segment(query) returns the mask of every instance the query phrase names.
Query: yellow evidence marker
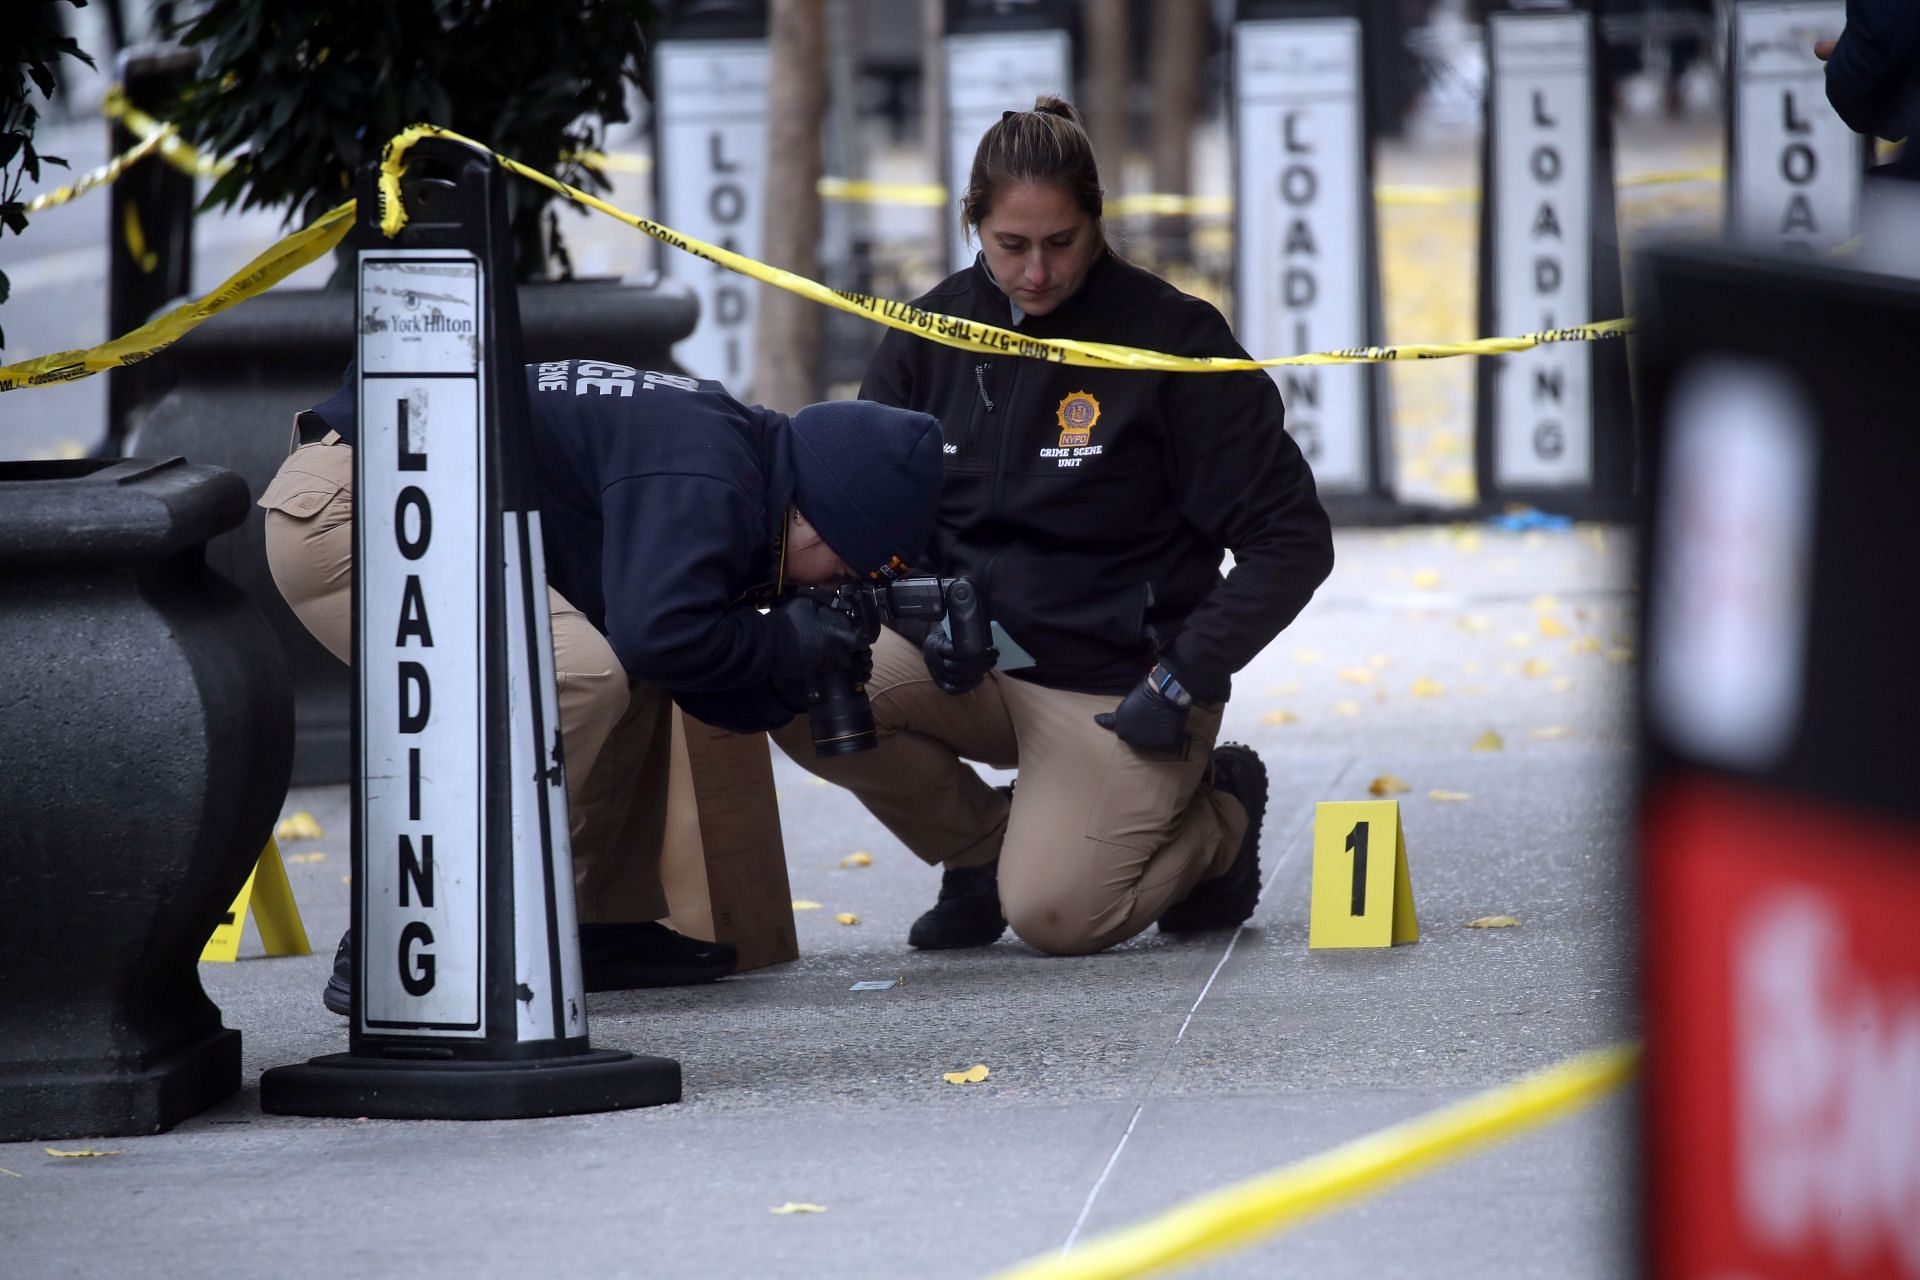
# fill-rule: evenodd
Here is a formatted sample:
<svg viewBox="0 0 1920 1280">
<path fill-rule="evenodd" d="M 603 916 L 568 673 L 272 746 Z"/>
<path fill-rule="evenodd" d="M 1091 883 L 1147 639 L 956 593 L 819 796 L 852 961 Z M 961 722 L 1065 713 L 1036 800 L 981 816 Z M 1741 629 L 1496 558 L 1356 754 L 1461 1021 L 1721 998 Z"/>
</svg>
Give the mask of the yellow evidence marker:
<svg viewBox="0 0 1920 1280">
<path fill-rule="evenodd" d="M 1399 808 L 1397 801 L 1382 800 L 1362 802 L 1323 802 L 1316 806 L 1310 916 L 1310 949 L 1389 947 L 1396 943 L 1417 941 L 1419 936 Z"/>
<path fill-rule="evenodd" d="M 310 955 L 311 949 L 276 842 L 271 835 L 252 872 L 202 951 L 200 962 L 231 962 L 236 959 L 247 913 L 250 906 L 267 955 Z"/>
</svg>

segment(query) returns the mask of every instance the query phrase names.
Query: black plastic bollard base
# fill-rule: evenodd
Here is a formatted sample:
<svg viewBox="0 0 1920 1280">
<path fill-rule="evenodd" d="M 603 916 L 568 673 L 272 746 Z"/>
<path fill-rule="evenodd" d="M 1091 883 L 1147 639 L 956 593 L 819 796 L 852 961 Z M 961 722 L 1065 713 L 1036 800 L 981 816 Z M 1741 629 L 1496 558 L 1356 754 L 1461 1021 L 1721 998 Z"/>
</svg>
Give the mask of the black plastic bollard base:
<svg viewBox="0 0 1920 1280">
<path fill-rule="evenodd" d="M 261 1081 L 261 1109 L 270 1114 L 349 1118 L 475 1120 L 547 1117 L 628 1109 L 679 1102 L 682 1094 L 680 1065 L 671 1059 L 596 1049 L 585 1054 L 518 1061 L 429 1060 L 333 1054 L 265 1072 Z"/>
</svg>

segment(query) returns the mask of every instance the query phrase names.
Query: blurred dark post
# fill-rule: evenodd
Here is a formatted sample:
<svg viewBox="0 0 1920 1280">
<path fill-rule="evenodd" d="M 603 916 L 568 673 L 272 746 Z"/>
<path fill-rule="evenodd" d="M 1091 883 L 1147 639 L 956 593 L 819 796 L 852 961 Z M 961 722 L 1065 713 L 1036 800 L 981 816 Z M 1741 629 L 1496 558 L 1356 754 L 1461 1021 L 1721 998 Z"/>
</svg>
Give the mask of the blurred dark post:
<svg viewBox="0 0 1920 1280">
<path fill-rule="evenodd" d="M 1657 1280 L 1744 1276 L 1895 1279 L 1920 1272 L 1920 1012 L 1920 795 L 1912 776 L 1920 751 L 1920 671 L 1911 649 L 1920 609 L 1905 582 L 1920 550 L 1910 491 L 1920 468 L 1920 435 L 1912 431 L 1912 335 L 1920 325 L 1920 283 L 1835 260 L 1703 249 L 1649 249 L 1642 258 L 1638 379 L 1650 498 L 1639 579 L 1648 588 L 1640 671 L 1639 903 L 1646 1062 L 1641 1105 L 1644 1276 Z"/>
<path fill-rule="evenodd" d="M 1125 162 L 1132 146 L 1130 105 L 1132 68 L 1129 0 L 1087 0 L 1084 12 L 1085 74 L 1084 116 L 1108 199 L 1122 194 L 1126 184 Z"/>
<path fill-rule="evenodd" d="M 1751 246 L 1805 253 L 1823 253 L 1853 238 L 1859 232 L 1865 170 L 1872 157 L 1871 140 L 1855 135 L 1826 100 L 1825 66 L 1812 51 L 1813 38 L 1836 39 L 1845 25 L 1844 10 L 1824 0 L 1758 3 L 1742 0 L 1729 6 L 1725 202 L 1727 235 Z"/>
<path fill-rule="evenodd" d="M 191 294 L 195 180 L 153 153 L 124 171 L 112 186 L 108 224 L 109 264 L 108 337 L 117 338 L 147 322 L 162 306 Z M 191 52 L 166 46 L 139 46 L 118 55 L 118 76 L 130 105 L 155 115 L 194 77 L 197 60 Z M 108 373 L 107 431 L 102 456 L 120 454 L 130 427 L 129 415 L 140 405 L 154 399 L 171 385 L 165 363 L 144 362 Z M 110 123 L 109 154 L 118 156 L 140 141 L 120 120 Z"/>
<path fill-rule="evenodd" d="M 962 234 L 957 209 L 966 187 L 972 160 L 983 133 L 1008 110 L 1030 110 L 1039 94 L 1073 97 L 1072 46 L 1065 0 L 946 0 L 942 74 L 946 125 L 944 170 L 954 212 L 947 222 L 951 270 L 960 270 L 972 264 L 975 249 Z"/>
<path fill-rule="evenodd" d="M 1235 195 L 1235 327 L 1242 344 L 1257 355 L 1299 354 L 1375 344 L 1382 334 L 1369 116 L 1364 81 L 1365 22 L 1357 0 L 1239 0 L 1233 28 L 1231 107 Z M 1271 369 L 1286 406 L 1286 425 L 1314 469 L 1318 489 L 1334 519 L 1349 524 L 1401 518 L 1391 481 L 1392 454 L 1382 372 L 1376 364 Z"/>
<path fill-rule="evenodd" d="M 1611 92 L 1600 58 L 1593 0 L 1498 0 L 1486 6 L 1488 80 L 1483 141 L 1479 321 L 1483 336 L 1515 336 L 1623 316 L 1624 302 L 1614 197 Z M 1631 513 L 1635 460 L 1625 341 L 1563 342 L 1477 361 L 1475 458 L 1480 502 L 1491 510 L 1522 503 L 1581 518 L 1619 519 Z"/>
<path fill-rule="evenodd" d="M 1151 110 L 1151 185 L 1153 192 L 1185 197 L 1191 195 L 1193 136 L 1199 106 L 1201 70 L 1207 44 L 1208 7 L 1188 0 L 1154 0 L 1150 48 Z M 1150 242 L 1154 259 L 1161 264 L 1185 264 L 1191 260 L 1191 215 L 1183 212 L 1154 215 Z"/>
<path fill-rule="evenodd" d="M 821 202 L 817 188 L 822 166 L 822 132 L 827 96 L 824 0 L 772 0 L 768 37 L 768 54 L 781 73 L 769 79 L 767 107 L 767 167 L 764 208 L 764 262 L 811 279 L 820 279 Z M 823 310 L 818 304 L 783 290 L 760 286 L 756 336 L 757 367 L 752 388 L 755 400 L 788 414 L 821 398 Z"/>
</svg>

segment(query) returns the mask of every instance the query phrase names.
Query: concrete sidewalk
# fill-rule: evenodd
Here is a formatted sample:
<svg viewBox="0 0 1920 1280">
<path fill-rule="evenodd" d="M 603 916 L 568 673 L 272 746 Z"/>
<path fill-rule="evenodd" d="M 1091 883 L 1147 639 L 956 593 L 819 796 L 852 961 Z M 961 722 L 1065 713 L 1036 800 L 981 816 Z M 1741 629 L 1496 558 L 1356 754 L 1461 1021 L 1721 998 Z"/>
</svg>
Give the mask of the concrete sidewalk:
<svg viewBox="0 0 1920 1280">
<path fill-rule="evenodd" d="M 938 884 L 851 800 L 775 756 L 794 895 L 825 904 L 798 917 L 803 959 L 705 988 L 592 996 L 595 1044 L 678 1057 L 687 1083 L 682 1105 L 613 1115 L 482 1124 L 303 1120 L 261 1114 L 259 1071 L 345 1047 L 345 1027 L 317 999 L 347 908 L 346 789 L 296 792 L 287 808 L 312 810 L 327 835 L 285 846 L 315 955 L 202 967 L 208 990 L 245 1037 L 246 1085 L 239 1096 L 166 1135 L 98 1141 L 108 1159 L 51 1159 L 38 1143 L 1 1146 L 0 1273 L 9 1277 L 340 1276 L 978 1277 L 1632 1033 L 1630 823 L 1631 548 L 1615 529 L 1550 534 L 1440 530 L 1341 533 L 1338 570 L 1303 618 L 1238 679 L 1226 735 L 1255 744 L 1274 775 L 1262 850 L 1269 883 L 1256 917 L 1240 933 L 1177 943 L 1152 933 L 1096 958 L 1044 959 L 1010 938 L 987 950 L 932 957 L 908 949 L 904 933 Z M 1622 1276 L 1632 1268 L 1631 1098 L 1625 1098 L 1192 1273 L 1211 1276 Z M 1305 948 L 1312 808 L 1321 799 L 1360 799 L 1380 774 L 1398 776 L 1422 941 L 1387 952 L 1311 953 Z M 987 1083 L 951 1087 L 940 1074 L 981 1062 L 993 1068 Z M 1516 930 L 1464 929 L 1467 919 L 1516 915 Z M 788 1200 L 826 1205 L 823 1215 L 773 1215 Z M 850 993 L 856 980 L 903 977 L 904 987 Z M 874 853 L 868 868 L 839 867 L 856 848 Z M 1472 749 L 1492 729 L 1503 750 Z"/>
</svg>

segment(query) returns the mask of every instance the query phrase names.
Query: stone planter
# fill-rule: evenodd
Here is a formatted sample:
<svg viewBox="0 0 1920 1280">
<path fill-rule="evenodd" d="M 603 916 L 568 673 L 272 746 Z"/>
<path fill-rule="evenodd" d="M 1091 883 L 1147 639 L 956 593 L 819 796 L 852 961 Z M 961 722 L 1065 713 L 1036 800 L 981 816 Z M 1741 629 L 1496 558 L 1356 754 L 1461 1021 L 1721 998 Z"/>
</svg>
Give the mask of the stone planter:
<svg viewBox="0 0 1920 1280">
<path fill-rule="evenodd" d="M 0 463 L 0 905 L 0 1141 L 159 1132 L 239 1089 L 240 1035 L 226 1028 L 198 980 L 197 958 L 271 833 L 290 775 L 292 719 L 284 660 L 270 628 L 235 588 L 206 567 L 205 544 L 247 517 L 247 487 L 237 474 L 176 459 Z"/>
<path fill-rule="evenodd" d="M 166 352 L 179 383 L 157 400 L 134 413 L 128 453 L 158 456 L 174 454 L 236 470 L 257 499 L 287 454 L 293 417 L 333 393 L 354 352 L 353 290 L 282 290 L 267 293 L 208 321 Z M 645 288 L 609 281 L 526 284 L 519 289 L 525 362 L 581 357 L 673 372 L 672 345 L 693 331 L 698 303 L 684 287 Z M 349 672 L 304 629 L 283 602 L 269 575 L 264 548 L 264 512 L 251 509 L 243 526 L 212 541 L 208 562 L 235 582 L 269 621 L 287 656 L 294 684 L 296 724 L 295 785 L 346 782 L 349 775 Z"/>
</svg>

